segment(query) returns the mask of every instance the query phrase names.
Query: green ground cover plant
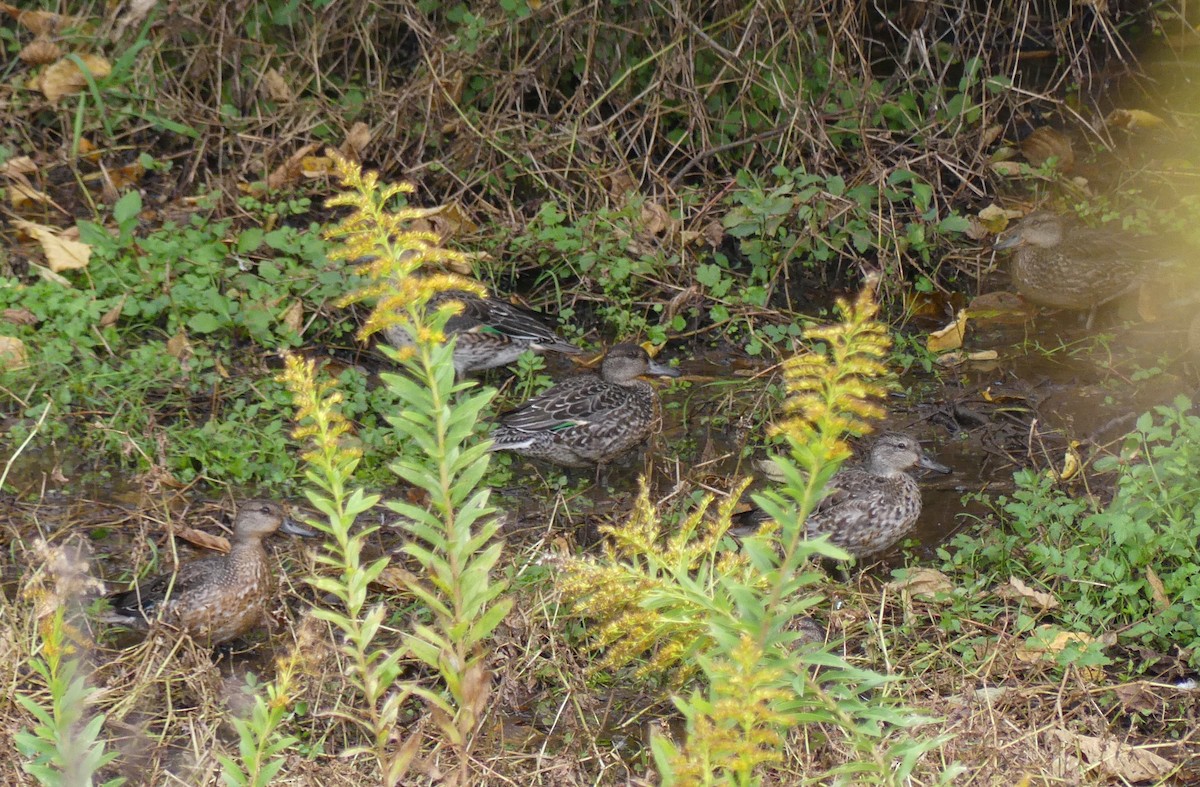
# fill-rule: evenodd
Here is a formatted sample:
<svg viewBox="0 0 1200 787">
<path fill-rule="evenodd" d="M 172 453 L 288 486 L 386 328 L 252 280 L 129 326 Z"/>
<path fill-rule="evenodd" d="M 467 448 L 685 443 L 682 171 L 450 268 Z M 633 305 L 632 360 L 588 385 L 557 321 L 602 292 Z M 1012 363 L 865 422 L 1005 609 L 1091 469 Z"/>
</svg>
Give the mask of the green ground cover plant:
<svg viewBox="0 0 1200 787">
<path fill-rule="evenodd" d="M 1134 677 L 1155 666 L 1157 654 L 1178 652 L 1194 667 L 1200 664 L 1200 551 L 1200 489 L 1195 480 L 1200 421 L 1185 398 L 1143 415 L 1123 444 L 1119 455 L 1098 460 L 1096 470 L 1115 474 L 1112 498 L 1106 502 L 1058 487 L 1048 474 L 1029 471 L 1018 473 L 1016 492 L 995 499 L 996 513 L 1005 526 L 986 529 L 981 535 L 954 540 L 946 567 L 966 582 L 957 610 L 972 619 L 994 621 L 1008 614 L 1008 606 L 984 600 L 983 591 L 1014 576 L 1058 601 L 1051 609 L 1029 608 L 1016 617 L 1013 634 L 1045 640 L 1061 631 L 1085 635 L 1078 644 L 1056 654 L 1058 665 L 1108 666 Z"/>
</svg>

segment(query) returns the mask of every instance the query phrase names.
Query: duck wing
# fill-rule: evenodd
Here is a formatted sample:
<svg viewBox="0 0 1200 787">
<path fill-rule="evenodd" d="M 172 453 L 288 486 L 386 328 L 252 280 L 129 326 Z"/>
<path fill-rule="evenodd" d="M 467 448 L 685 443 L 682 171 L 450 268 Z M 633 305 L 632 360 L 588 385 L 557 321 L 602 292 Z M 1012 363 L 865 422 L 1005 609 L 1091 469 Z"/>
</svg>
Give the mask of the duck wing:
<svg viewBox="0 0 1200 787">
<path fill-rule="evenodd" d="M 538 348 L 572 354 L 583 352 L 580 348 L 563 341 L 542 321 L 541 315 L 503 301 L 480 298 L 469 293 L 458 291 L 451 291 L 438 298 L 439 303 L 453 300 L 462 304 L 462 311 L 451 317 L 447 324 L 447 333 L 459 333 L 476 332 L 508 337 L 533 344 Z"/>
<path fill-rule="evenodd" d="M 534 432 L 557 431 L 600 421 L 627 404 L 629 393 L 622 387 L 605 382 L 597 375 L 585 374 L 567 379 L 516 408 L 501 414 L 499 421 L 503 427 L 519 431 Z"/>
<path fill-rule="evenodd" d="M 223 569 L 226 558 L 220 554 L 183 563 L 174 574 L 162 574 L 137 584 L 131 589 L 110 594 L 106 598 L 110 604 L 113 617 L 149 619 L 154 617 L 164 602 L 191 594 L 204 585 L 213 581 L 214 574 Z"/>
</svg>

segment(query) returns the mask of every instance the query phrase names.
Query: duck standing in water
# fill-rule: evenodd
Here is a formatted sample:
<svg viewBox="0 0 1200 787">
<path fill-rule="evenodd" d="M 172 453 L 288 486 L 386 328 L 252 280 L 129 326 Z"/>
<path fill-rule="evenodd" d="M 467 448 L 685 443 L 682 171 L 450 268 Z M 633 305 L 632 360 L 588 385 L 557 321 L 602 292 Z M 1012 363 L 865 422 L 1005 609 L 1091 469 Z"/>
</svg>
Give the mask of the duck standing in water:
<svg viewBox="0 0 1200 787">
<path fill-rule="evenodd" d="M 950 473 L 951 469 L 938 463 L 926 455 L 915 438 L 907 434 L 885 433 L 878 436 L 872 446 L 866 464 L 860 467 L 842 467 L 830 482 L 829 493 L 817 506 L 806 522 L 808 537 L 828 536 L 830 542 L 860 560 L 881 553 L 910 533 L 922 509 L 921 493 L 917 483 L 908 471 L 917 466 L 943 473 Z"/>
<path fill-rule="evenodd" d="M 581 349 L 562 340 L 542 322 L 538 314 L 502 301 L 481 297 L 463 290 L 446 290 L 435 294 L 427 303 L 427 308 L 434 309 L 451 302 L 461 304 L 461 311 L 450 317 L 445 326 L 446 336 L 455 336 L 454 363 L 459 378 L 468 373 L 512 364 L 526 349 L 541 353 L 549 351 L 571 354 L 581 353 Z M 400 349 L 412 345 L 411 336 L 403 326 L 394 325 L 382 329 L 386 342 Z"/>
<path fill-rule="evenodd" d="M 623 343 L 612 347 L 603 360 L 599 374 L 584 374 L 566 379 L 514 409 L 500 415 L 498 424 L 492 433 L 492 451 L 509 451 L 526 457 L 548 461 L 566 467 L 600 466 L 644 442 L 650 434 L 657 419 L 657 395 L 653 387 L 639 376 L 650 374 L 678 378 L 678 370 L 655 362 L 637 344 Z"/>
<path fill-rule="evenodd" d="M 943 473 L 950 473 L 951 469 L 936 462 L 926 455 L 915 438 L 907 434 L 883 433 L 873 443 L 865 466 L 843 466 L 829 482 L 828 493 L 817 505 L 805 523 L 806 537 L 828 536 L 829 541 L 859 560 L 882 553 L 911 532 L 922 509 L 921 491 L 908 471 L 917 466 Z M 760 508 L 755 507 L 735 517 L 738 525 L 729 530 L 734 536 L 745 537 L 770 518 Z"/>
<path fill-rule="evenodd" d="M 142 630 L 147 630 L 153 620 L 160 617 L 169 625 L 185 631 L 197 640 L 216 645 L 246 634 L 263 621 L 275 596 L 276 584 L 262 540 L 278 530 L 294 535 L 309 537 L 317 535 L 289 520 L 280 504 L 264 500 L 250 500 L 240 505 L 235 519 L 229 554 L 201 558 L 181 564 L 173 574 L 164 574 L 139 583 L 131 589 L 106 596 L 112 610 L 99 620 Z"/>
<path fill-rule="evenodd" d="M 1023 299 L 1040 306 L 1089 312 L 1087 326 L 1092 324 L 1097 307 L 1136 290 L 1148 269 L 1156 262 L 1164 262 L 1169 258 L 1149 236 L 1140 237 L 1106 228 L 1093 228 L 1043 209 L 1028 215 L 999 235 L 994 245 L 996 250 L 1014 250 L 1011 263 L 1011 279 Z"/>
</svg>

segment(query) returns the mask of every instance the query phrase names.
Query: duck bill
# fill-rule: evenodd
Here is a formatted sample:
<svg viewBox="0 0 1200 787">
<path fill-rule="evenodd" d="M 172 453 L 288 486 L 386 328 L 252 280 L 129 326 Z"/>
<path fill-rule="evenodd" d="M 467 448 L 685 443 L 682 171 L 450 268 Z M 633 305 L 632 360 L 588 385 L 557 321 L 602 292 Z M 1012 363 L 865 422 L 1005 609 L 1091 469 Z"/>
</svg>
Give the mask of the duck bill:
<svg viewBox="0 0 1200 787">
<path fill-rule="evenodd" d="M 953 472 L 951 468 L 936 461 L 923 453 L 918 462 L 919 466 L 926 469 L 943 474 L 949 474 Z"/>
<path fill-rule="evenodd" d="M 1023 243 L 1023 237 L 1018 231 L 1011 234 L 999 237 L 993 245 L 993 250 L 1005 250 L 1015 248 Z"/>
<path fill-rule="evenodd" d="M 647 370 L 647 374 L 661 376 L 676 378 L 680 377 L 681 373 L 678 369 L 650 360 Z"/>
<path fill-rule="evenodd" d="M 286 517 L 280 527 L 280 531 L 286 534 L 306 538 L 319 538 L 321 534 L 305 527 L 289 517 Z"/>
</svg>

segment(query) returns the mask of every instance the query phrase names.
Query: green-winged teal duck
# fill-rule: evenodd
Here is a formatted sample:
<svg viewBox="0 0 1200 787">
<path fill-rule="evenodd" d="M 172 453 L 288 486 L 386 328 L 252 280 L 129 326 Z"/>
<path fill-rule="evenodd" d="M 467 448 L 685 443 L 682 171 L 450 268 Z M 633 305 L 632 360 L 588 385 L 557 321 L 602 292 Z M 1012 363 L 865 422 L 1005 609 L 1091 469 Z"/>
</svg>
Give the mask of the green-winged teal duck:
<svg viewBox="0 0 1200 787">
<path fill-rule="evenodd" d="M 993 247 L 998 250 L 1012 249 L 1011 276 L 1015 287 L 1025 299 L 1037 305 L 1054 308 L 1088 311 L 1090 325 L 1097 307 L 1135 290 L 1149 264 L 1166 259 L 1151 238 L 1134 236 L 1107 228 L 1089 228 L 1078 221 L 1038 209 L 999 235 Z"/>
<path fill-rule="evenodd" d="M 167 624 L 186 631 L 196 639 L 216 645 L 243 635 L 262 622 L 275 596 L 275 583 L 262 540 L 278 530 L 294 535 L 315 536 L 287 517 L 279 503 L 251 499 L 240 506 L 234 523 L 230 553 L 183 562 L 173 574 L 164 574 L 138 583 L 134 588 L 106 596 L 112 610 L 100 620 L 144 630 L 159 616 Z"/>
<path fill-rule="evenodd" d="M 448 290 L 437 293 L 429 300 L 428 306 L 434 309 L 453 300 L 461 304 L 461 311 L 450 318 L 445 326 L 446 334 L 455 336 L 454 365 L 458 375 L 512 364 L 526 349 L 539 353 L 551 351 L 569 354 L 581 353 L 581 349 L 562 340 L 542 322 L 538 313 L 498 300 L 483 298 L 462 290 Z M 392 346 L 400 348 L 411 345 L 411 336 L 402 326 L 384 328 L 384 337 Z"/>
<path fill-rule="evenodd" d="M 679 377 L 679 371 L 653 361 L 641 347 L 625 342 L 610 349 L 602 362 L 599 374 L 584 374 L 569 378 L 512 410 L 500 415 L 499 424 L 492 432 L 492 450 L 503 450 L 569 467 L 586 467 L 604 464 L 641 443 L 649 436 L 657 416 L 657 395 L 649 383 L 637 378 L 648 374 Z"/>
<path fill-rule="evenodd" d="M 950 473 L 951 469 L 936 462 L 926 455 L 916 439 L 906 434 L 882 433 L 873 443 L 865 466 L 843 466 L 830 481 L 827 495 L 819 503 L 806 522 L 806 532 L 809 537 L 827 535 L 831 543 L 860 559 L 882 553 L 911 531 L 921 511 L 922 501 L 919 487 L 908 471 L 917 465 L 942 473 Z M 737 516 L 738 525 L 729 531 L 735 535 L 743 536 L 753 532 L 768 518 L 762 510 L 756 507 Z"/>
</svg>

